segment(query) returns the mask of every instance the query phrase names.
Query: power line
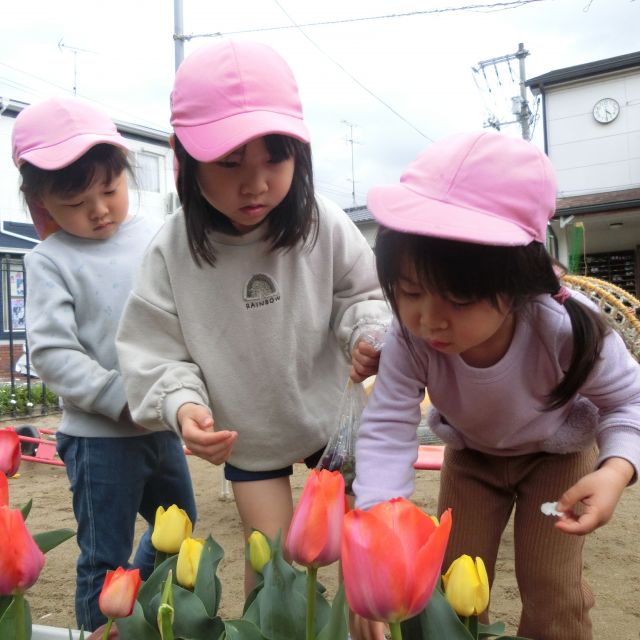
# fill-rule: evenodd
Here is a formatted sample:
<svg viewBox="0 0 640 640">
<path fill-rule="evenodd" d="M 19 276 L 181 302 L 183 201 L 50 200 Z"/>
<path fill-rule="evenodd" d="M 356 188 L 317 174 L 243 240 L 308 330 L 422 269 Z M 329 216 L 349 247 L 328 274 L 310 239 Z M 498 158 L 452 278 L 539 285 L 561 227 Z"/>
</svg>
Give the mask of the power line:
<svg viewBox="0 0 640 640">
<path fill-rule="evenodd" d="M 306 39 L 323 55 L 339 68 L 353 81 L 365 91 L 413 129 L 420 135 L 433 143 L 433 139 L 424 133 L 381 98 L 367 87 L 336 60 L 326 52 L 313 40 L 307 34 L 295 21 L 280 4 L 278 0 L 274 0 L 275 3 L 285 15 Z M 528 0 L 531 1 L 545 1 L 543 0 Z"/>
<path fill-rule="evenodd" d="M 491 12 L 515 9 L 532 3 L 547 2 L 551 0 L 510 0 L 512 1 L 475 4 L 453 7 L 440 8 L 402 13 L 380 15 L 322 21 L 299 24 L 285 25 L 270 27 L 263 27 L 225 32 L 217 32 L 198 34 L 177 34 L 173 37 L 182 40 L 190 40 L 194 38 L 209 37 L 219 37 L 227 35 L 235 35 L 260 32 L 282 30 L 305 27 L 326 26 L 358 22 L 401 18 L 435 14 L 468 11 L 481 11 Z M 280 7 L 285 14 L 287 13 Z"/>
</svg>

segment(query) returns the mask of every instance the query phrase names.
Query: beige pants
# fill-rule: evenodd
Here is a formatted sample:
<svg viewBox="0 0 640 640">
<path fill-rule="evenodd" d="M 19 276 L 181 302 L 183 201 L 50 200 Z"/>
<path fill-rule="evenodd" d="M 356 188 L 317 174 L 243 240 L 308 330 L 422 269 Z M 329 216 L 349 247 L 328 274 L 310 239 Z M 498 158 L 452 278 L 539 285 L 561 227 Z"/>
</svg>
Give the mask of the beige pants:
<svg viewBox="0 0 640 640">
<path fill-rule="evenodd" d="M 542 503 L 556 500 L 580 478 L 594 469 L 596 449 L 564 455 L 541 453 L 509 457 L 487 455 L 469 449 L 454 450 L 447 447 L 442 468 L 438 513 L 442 513 L 448 506 L 452 508 L 453 527 L 443 566 L 443 573 L 453 560 L 463 554 L 483 557 L 491 585 L 494 577 L 496 559 L 502 534 L 515 507 L 514 527 L 515 573 L 522 600 L 522 612 L 518 634 L 533 640 L 593 640 L 589 612 L 594 603 L 592 592 L 583 577 L 582 551 L 585 537 L 565 534 L 554 528 L 554 517 L 544 516 L 539 509 Z"/>
</svg>

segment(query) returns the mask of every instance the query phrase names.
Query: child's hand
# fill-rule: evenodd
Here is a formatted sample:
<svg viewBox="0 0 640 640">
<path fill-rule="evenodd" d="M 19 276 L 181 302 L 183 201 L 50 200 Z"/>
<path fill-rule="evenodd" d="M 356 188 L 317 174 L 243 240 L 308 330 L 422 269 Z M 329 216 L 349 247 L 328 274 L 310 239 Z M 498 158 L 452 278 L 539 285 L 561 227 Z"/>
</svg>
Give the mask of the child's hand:
<svg viewBox="0 0 640 640">
<path fill-rule="evenodd" d="M 349 629 L 351 640 L 385 640 L 386 625 L 382 622 L 369 620 L 349 611 Z"/>
<path fill-rule="evenodd" d="M 358 383 L 372 375 L 377 374 L 380 356 L 380 351 L 364 339 L 360 339 L 356 344 L 352 353 L 352 364 L 350 376 L 354 383 Z"/>
<path fill-rule="evenodd" d="M 186 403 L 179 408 L 177 415 L 178 424 L 180 425 L 183 439 L 187 447 L 193 454 L 214 464 L 219 465 L 227 460 L 231 452 L 233 444 L 237 437 L 237 432 L 225 430 L 216 432 L 214 428 L 214 421 L 207 407 L 193 403 Z"/>
<path fill-rule="evenodd" d="M 563 512 L 563 516 L 554 525 L 563 532 L 579 535 L 588 534 L 609 521 L 622 494 L 634 474 L 634 468 L 630 463 L 621 458 L 609 458 L 599 469 L 585 476 L 563 494 L 556 507 L 558 511 Z M 584 508 L 582 513 L 578 515 L 573 512 L 573 507 L 580 501 Z"/>
</svg>

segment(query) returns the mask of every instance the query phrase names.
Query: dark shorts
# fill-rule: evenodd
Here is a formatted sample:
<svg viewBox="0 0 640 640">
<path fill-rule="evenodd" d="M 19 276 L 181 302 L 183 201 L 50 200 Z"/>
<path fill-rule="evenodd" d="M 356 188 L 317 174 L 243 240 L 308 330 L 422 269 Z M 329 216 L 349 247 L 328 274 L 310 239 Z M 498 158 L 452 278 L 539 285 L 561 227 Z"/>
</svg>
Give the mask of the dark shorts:
<svg viewBox="0 0 640 640">
<path fill-rule="evenodd" d="M 234 482 L 243 482 L 265 480 L 292 475 L 293 469 L 292 465 L 277 470 L 261 471 L 250 471 L 244 470 L 225 462 L 224 473 L 225 479 Z M 324 447 L 303 460 L 308 468 L 315 468 L 320 460 L 325 448 Z"/>
</svg>

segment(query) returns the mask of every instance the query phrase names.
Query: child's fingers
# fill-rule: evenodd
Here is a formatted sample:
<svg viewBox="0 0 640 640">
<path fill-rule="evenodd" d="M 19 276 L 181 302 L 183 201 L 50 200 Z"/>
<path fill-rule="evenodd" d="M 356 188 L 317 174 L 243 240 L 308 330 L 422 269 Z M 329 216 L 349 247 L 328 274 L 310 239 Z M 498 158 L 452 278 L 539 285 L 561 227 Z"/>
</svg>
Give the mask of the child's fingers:
<svg viewBox="0 0 640 640">
<path fill-rule="evenodd" d="M 572 513 L 567 513 L 554 524 L 556 528 L 565 533 L 576 535 L 585 535 L 595 530 L 600 525 L 599 520 L 595 512 L 587 512 L 579 516 Z"/>
</svg>

